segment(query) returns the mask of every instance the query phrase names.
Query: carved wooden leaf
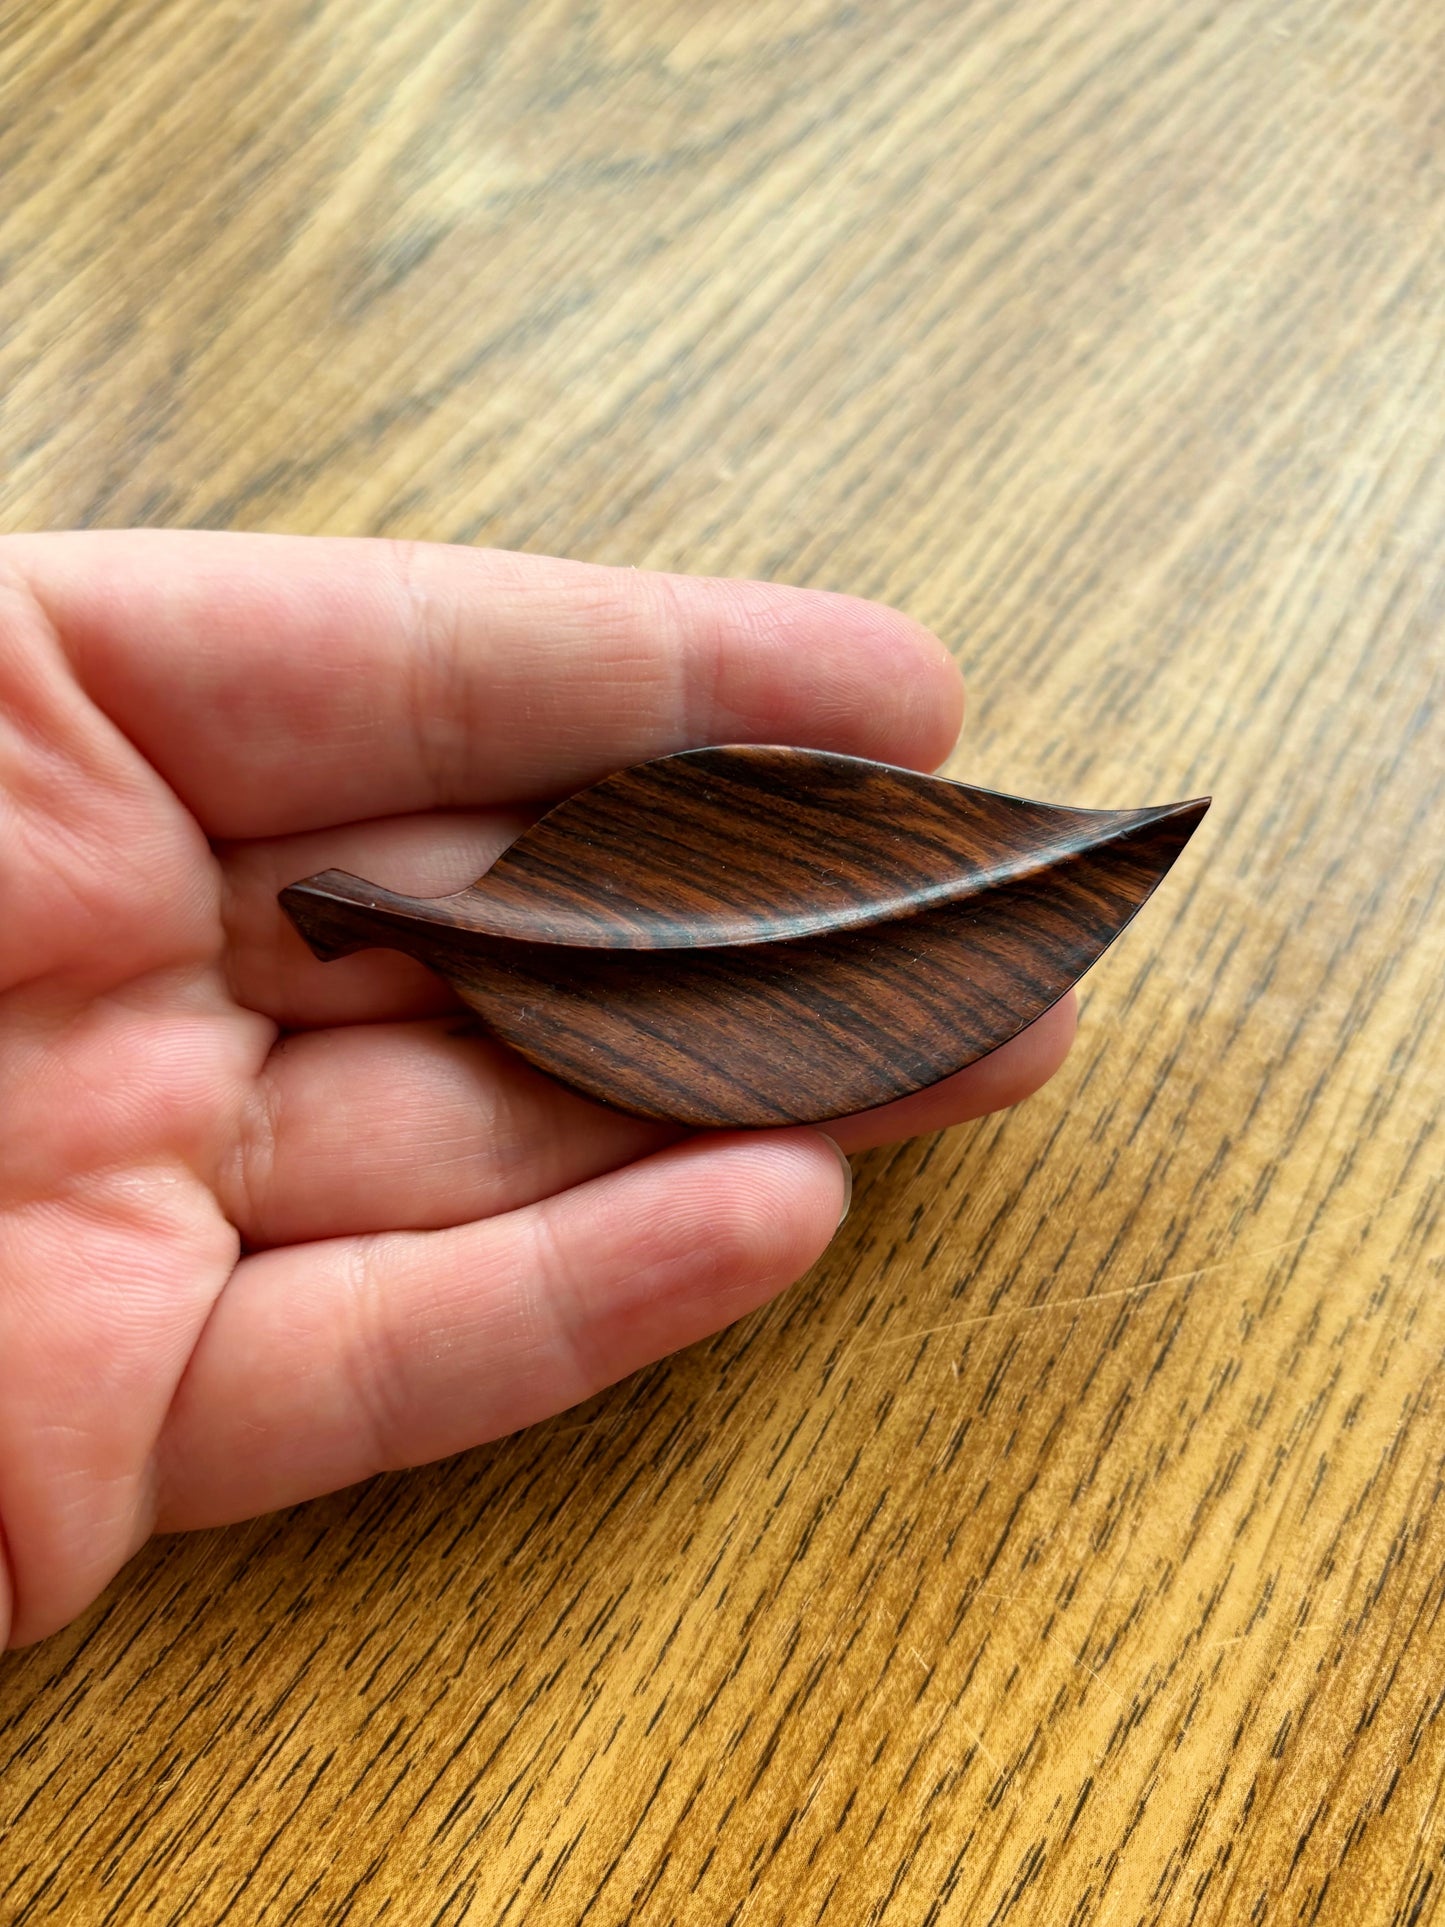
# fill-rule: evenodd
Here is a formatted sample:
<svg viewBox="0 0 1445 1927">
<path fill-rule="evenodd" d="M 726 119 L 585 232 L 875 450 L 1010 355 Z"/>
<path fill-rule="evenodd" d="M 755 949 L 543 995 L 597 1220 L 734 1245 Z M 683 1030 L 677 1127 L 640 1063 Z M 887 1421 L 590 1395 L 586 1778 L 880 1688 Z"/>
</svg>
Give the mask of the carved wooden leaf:
<svg viewBox="0 0 1445 1927">
<path fill-rule="evenodd" d="M 536 1065 L 590 1096 L 638 1114 L 711 1127 L 822 1121 L 893 1100 L 947 1076 L 1001 1045 L 1060 998 L 1131 919 L 1168 869 L 1208 807 L 1208 799 L 1124 812 L 1058 808 L 823 751 L 741 746 L 683 752 L 616 773 L 557 806 L 521 836 L 473 886 L 439 899 L 410 899 L 333 870 L 288 887 L 280 900 L 317 955 L 331 957 L 373 945 L 401 949 L 440 972 L 496 1035 Z"/>
</svg>

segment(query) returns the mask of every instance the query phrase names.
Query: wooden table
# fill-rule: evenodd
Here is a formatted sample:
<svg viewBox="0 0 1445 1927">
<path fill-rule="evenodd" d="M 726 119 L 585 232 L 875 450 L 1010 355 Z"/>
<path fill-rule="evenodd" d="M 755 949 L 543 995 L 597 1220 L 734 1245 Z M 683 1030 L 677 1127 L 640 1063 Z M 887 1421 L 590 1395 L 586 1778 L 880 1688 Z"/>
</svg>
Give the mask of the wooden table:
<svg viewBox="0 0 1445 1927">
<path fill-rule="evenodd" d="M 1445 828 L 1445 16 L 1436 0 L 735 0 L 734 5 L 431 0 L 19 1 L 0 15 L 0 519 L 4 526 L 181 523 L 425 536 L 837 586 L 901 603 L 957 645 L 975 700 L 956 775 L 1054 800 L 1118 806 L 1214 790 L 1216 808 L 1153 907 L 1088 981 L 1080 1043 L 1059 1079 L 1017 1113 L 861 1160 L 855 1214 L 825 1263 L 766 1313 L 524 1437 L 250 1526 L 154 1545 L 78 1625 L 0 1668 L 0 1918 L 14 1922 L 809 1923 L 1421 1922 L 1445 1917 L 1445 1242 L 1441 1222 Z"/>
</svg>

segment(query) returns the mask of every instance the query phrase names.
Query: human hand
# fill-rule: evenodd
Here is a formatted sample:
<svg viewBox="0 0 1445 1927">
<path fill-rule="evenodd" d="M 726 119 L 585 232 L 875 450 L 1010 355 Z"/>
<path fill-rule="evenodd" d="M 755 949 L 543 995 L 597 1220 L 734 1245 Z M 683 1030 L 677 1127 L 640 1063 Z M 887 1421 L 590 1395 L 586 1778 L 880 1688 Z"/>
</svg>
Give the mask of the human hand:
<svg viewBox="0 0 1445 1927">
<path fill-rule="evenodd" d="M 691 1136 L 592 1106 L 462 1026 L 447 988 L 405 958 L 378 952 L 320 966 L 279 913 L 276 890 L 306 873 L 335 866 L 423 895 L 469 883 L 546 801 L 626 764 L 709 741 L 788 741 L 931 769 L 951 748 L 961 709 L 958 675 L 938 643 L 903 616 L 851 598 L 757 584 L 690 580 L 500 553 L 348 541 L 152 532 L 0 538 L 0 1646 L 41 1638 L 84 1608 L 152 1531 L 229 1521 L 474 1445 L 552 1413 L 751 1310 L 808 1268 L 832 1237 L 847 1186 L 832 1145 L 813 1129 Z M 1019 1100 L 1049 1077 L 1067 1051 L 1075 1018 L 1068 998 L 1009 1044 L 941 1085 L 828 1130 L 848 1150 L 928 1131 Z"/>
</svg>

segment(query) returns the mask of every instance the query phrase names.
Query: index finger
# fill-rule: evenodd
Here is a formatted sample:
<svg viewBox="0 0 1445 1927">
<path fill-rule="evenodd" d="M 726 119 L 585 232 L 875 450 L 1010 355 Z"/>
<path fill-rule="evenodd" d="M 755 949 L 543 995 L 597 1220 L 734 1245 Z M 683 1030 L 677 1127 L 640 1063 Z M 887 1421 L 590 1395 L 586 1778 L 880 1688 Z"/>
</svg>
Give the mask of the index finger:
<svg viewBox="0 0 1445 1927">
<path fill-rule="evenodd" d="M 626 764 L 685 747 L 723 741 L 782 741 L 931 769 L 950 751 L 962 712 L 961 678 L 941 643 L 907 616 L 855 597 L 762 583 L 656 574 L 498 551 L 384 541 L 178 531 L 125 531 L 5 537 L 0 557 L 22 576 L 52 621 L 84 688 L 155 766 L 213 837 L 241 838 L 292 832 L 382 815 L 556 796 Z"/>
</svg>

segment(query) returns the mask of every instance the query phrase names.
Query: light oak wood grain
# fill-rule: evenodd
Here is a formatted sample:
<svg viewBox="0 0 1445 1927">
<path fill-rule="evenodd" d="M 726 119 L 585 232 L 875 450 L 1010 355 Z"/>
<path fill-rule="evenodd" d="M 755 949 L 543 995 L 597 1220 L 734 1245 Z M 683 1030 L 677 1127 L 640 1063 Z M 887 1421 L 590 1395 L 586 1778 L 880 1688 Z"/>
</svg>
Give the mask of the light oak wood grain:
<svg viewBox="0 0 1445 1927">
<path fill-rule="evenodd" d="M 357 0 L 251 6 L 23 0 L 0 12 L 0 527 L 184 523 L 427 536 L 823 584 L 899 601 L 957 647 L 975 699 L 953 774 L 994 788 L 1106 808 L 1214 790 L 1216 808 L 1147 913 L 1089 979 L 1079 1046 L 1055 1084 L 1017 1113 L 861 1161 L 856 1210 L 826 1262 L 765 1314 L 526 1436 L 246 1527 L 153 1546 L 78 1626 L 0 1667 L 0 1920 L 789 1923 L 1423 1922 L 1445 1917 L 1445 1258 L 1441 1070 L 1445 1041 L 1445 17 L 1435 0 L 904 0 L 693 5 Z"/>
</svg>

